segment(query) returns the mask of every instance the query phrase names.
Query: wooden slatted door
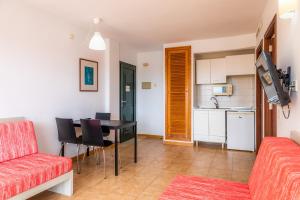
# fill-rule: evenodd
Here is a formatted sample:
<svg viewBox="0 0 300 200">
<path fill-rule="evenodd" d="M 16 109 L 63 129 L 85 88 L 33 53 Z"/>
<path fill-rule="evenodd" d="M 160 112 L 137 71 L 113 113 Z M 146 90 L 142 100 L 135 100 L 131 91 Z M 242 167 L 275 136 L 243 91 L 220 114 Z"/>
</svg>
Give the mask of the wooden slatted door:
<svg viewBox="0 0 300 200">
<path fill-rule="evenodd" d="M 166 133 L 165 138 L 166 140 L 185 141 L 191 141 L 191 46 L 186 46 L 188 47 L 165 48 L 166 80 Z"/>
</svg>

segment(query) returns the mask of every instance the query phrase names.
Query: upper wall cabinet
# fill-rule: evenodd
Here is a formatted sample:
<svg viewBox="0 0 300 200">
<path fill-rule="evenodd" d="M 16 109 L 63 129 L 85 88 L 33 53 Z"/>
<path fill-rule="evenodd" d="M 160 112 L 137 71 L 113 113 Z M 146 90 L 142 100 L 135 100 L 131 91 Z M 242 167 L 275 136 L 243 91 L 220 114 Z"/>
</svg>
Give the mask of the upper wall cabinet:
<svg viewBox="0 0 300 200">
<path fill-rule="evenodd" d="M 211 71 L 210 60 L 197 60 L 196 63 L 196 84 L 210 84 L 211 82 Z"/>
<path fill-rule="evenodd" d="M 222 58 L 218 59 L 214 59 L 210 60 L 211 66 L 211 83 L 214 84 L 222 83 L 226 83 L 226 65 L 225 58 Z"/>
<path fill-rule="evenodd" d="M 225 58 L 220 58 L 222 59 L 198 60 L 196 62 L 196 84 L 211 84 L 226 83 L 226 65 Z"/>
<path fill-rule="evenodd" d="M 227 76 L 238 75 L 248 75 L 255 74 L 256 69 L 255 68 L 255 63 L 254 54 L 248 54 L 244 55 L 226 56 L 226 72 Z"/>
</svg>

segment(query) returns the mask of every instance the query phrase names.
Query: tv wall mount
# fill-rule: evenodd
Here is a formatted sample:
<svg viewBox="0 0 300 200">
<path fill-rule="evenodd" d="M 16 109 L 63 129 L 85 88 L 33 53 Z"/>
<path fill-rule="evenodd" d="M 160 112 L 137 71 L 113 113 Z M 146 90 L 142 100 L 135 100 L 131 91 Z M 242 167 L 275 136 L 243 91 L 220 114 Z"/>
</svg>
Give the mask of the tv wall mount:
<svg viewBox="0 0 300 200">
<path fill-rule="evenodd" d="M 286 88 L 289 91 L 291 91 L 293 87 L 296 87 L 292 85 L 291 84 L 291 67 L 289 66 L 286 71 L 284 71 L 281 69 L 277 69 L 279 79 L 282 80 L 282 86 Z"/>
<path fill-rule="evenodd" d="M 284 71 L 281 69 L 277 69 L 279 79 L 282 81 L 282 87 L 288 90 L 289 95 L 289 97 L 292 91 L 296 91 L 296 86 L 295 82 L 292 82 L 291 79 L 291 66 L 287 67 L 286 71 Z M 289 104 L 287 105 L 288 109 L 288 113 L 286 114 L 283 107 L 282 108 L 282 113 L 285 119 L 288 119 L 290 116 L 290 106 Z"/>
</svg>

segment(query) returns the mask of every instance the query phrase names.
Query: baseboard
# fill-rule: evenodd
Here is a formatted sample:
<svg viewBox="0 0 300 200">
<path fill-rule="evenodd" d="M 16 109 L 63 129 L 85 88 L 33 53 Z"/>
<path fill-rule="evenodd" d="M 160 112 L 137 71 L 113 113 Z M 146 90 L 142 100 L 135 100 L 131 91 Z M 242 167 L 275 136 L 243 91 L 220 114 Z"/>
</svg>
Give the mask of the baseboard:
<svg viewBox="0 0 300 200">
<path fill-rule="evenodd" d="M 163 139 L 163 136 L 160 135 L 156 135 L 144 133 L 140 133 L 139 132 L 138 137 L 141 137 L 153 139 Z"/>
<path fill-rule="evenodd" d="M 189 142 L 179 141 L 168 140 L 164 140 L 163 143 L 167 145 L 172 145 L 187 146 L 192 147 L 193 146 L 193 142 Z"/>
</svg>

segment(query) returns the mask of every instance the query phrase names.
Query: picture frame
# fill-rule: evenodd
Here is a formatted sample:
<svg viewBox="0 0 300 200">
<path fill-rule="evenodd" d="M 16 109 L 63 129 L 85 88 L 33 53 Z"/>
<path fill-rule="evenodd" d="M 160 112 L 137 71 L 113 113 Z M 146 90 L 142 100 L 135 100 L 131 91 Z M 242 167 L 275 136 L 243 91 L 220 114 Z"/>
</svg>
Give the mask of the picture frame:
<svg viewBox="0 0 300 200">
<path fill-rule="evenodd" d="M 79 60 L 79 87 L 80 91 L 85 92 L 97 92 L 98 90 L 98 63 L 99 62 L 81 58 Z"/>
</svg>

